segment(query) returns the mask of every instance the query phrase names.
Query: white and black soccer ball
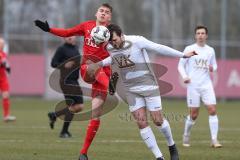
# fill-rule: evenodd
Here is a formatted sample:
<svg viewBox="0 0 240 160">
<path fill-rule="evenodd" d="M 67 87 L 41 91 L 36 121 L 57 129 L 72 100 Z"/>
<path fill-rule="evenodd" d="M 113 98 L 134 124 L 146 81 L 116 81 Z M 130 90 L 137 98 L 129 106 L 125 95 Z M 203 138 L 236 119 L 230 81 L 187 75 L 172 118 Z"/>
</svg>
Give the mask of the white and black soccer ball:
<svg viewBox="0 0 240 160">
<path fill-rule="evenodd" d="M 105 42 L 106 42 L 108 41 L 110 37 L 110 33 L 108 29 L 104 26 L 100 26 L 102 25 L 98 26 L 97 26 L 93 28 L 91 32 L 91 36 L 95 43 L 98 44 Z"/>
</svg>

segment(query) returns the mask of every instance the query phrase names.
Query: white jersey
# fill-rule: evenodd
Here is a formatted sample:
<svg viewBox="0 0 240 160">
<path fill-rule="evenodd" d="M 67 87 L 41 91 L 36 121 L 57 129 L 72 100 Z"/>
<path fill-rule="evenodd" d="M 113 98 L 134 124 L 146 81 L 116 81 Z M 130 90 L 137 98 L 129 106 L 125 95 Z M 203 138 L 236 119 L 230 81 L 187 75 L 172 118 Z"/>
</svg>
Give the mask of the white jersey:
<svg viewBox="0 0 240 160">
<path fill-rule="evenodd" d="M 148 66 L 149 58 L 147 54 L 147 50 L 151 50 L 157 54 L 159 54 L 177 57 L 183 57 L 183 53 L 166 46 L 154 43 L 141 36 L 124 36 L 125 40 L 123 49 L 114 49 L 110 44 L 106 47 L 110 55 L 111 56 L 102 61 L 104 66 L 112 64 L 113 68 L 114 66 L 119 74 L 126 89 L 131 92 L 137 92 L 153 90 L 158 88 L 158 86 L 150 66 L 149 64 Z"/>
<path fill-rule="evenodd" d="M 187 58 L 185 59 L 181 58 L 178 65 L 178 70 L 183 79 L 188 78 L 190 78 L 190 84 L 189 82 L 188 86 L 195 86 L 202 87 L 207 86 L 210 84 L 212 84 L 209 72 L 209 68 L 210 64 L 215 72 L 217 69 L 217 65 L 215 56 L 215 52 L 213 48 L 207 45 L 204 45 L 204 47 L 202 47 L 196 44 L 192 44 L 192 45 L 186 47 L 184 51 L 184 53 L 191 51 L 194 51 L 199 54 L 191 57 L 192 58 Z"/>
</svg>

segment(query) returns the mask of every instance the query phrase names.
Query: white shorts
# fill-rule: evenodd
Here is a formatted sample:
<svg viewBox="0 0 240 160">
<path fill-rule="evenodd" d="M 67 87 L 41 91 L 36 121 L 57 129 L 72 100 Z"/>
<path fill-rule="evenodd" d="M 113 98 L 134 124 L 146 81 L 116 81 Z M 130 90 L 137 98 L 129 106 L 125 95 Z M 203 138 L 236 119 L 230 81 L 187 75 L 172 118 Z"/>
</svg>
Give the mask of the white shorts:
<svg viewBox="0 0 240 160">
<path fill-rule="evenodd" d="M 129 106 L 129 107 L 130 112 L 133 112 L 143 107 L 145 107 L 150 111 L 157 111 L 162 110 L 161 98 L 158 94 L 158 96 L 142 96 L 138 94 L 129 92 L 127 92 L 126 97 L 127 95 L 127 99 Z"/>
<path fill-rule="evenodd" d="M 216 98 L 214 90 L 212 85 L 206 85 L 208 86 L 200 87 L 195 87 L 189 86 L 187 89 L 187 101 L 188 107 L 200 107 L 200 98 L 201 98 L 204 104 L 207 105 L 216 105 Z"/>
</svg>

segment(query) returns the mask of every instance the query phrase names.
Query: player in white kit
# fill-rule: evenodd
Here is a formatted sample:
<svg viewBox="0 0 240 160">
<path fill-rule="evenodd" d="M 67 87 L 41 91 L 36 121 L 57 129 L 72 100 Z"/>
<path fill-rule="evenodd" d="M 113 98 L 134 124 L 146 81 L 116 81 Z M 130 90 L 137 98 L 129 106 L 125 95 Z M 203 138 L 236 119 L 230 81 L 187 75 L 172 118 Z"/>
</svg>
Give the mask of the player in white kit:
<svg viewBox="0 0 240 160">
<path fill-rule="evenodd" d="M 183 53 L 163 45 L 157 44 L 143 37 L 139 36 L 129 36 L 123 35 L 120 27 L 116 25 L 112 24 L 108 26 L 111 35 L 107 49 L 109 51 L 110 57 L 109 57 L 98 63 L 98 65 L 103 66 L 112 65 L 112 67 L 115 67 L 123 83 L 121 87 L 125 88 L 126 100 L 129 106 L 130 111 L 135 119 L 140 130 L 140 134 L 147 147 L 152 151 L 155 156 L 157 160 L 164 160 L 163 155 L 158 146 L 154 135 L 148 123 L 146 110 L 148 110 L 154 123 L 157 127 L 159 131 L 163 134 L 167 141 L 169 148 L 171 160 L 178 160 L 179 158 L 177 149 L 174 141 L 172 135 L 170 126 L 167 120 L 163 118 L 162 110 L 161 99 L 159 91 L 159 87 L 155 79 L 153 72 L 151 72 L 151 68 L 148 64 L 148 60 L 147 50 L 153 51 L 158 54 L 166 55 L 176 57 L 182 57 L 186 58 L 195 55 L 196 53 L 192 51 L 188 53 Z M 91 68 L 97 68 L 96 66 Z"/>
<path fill-rule="evenodd" d="M 215 148 L 223 147 L 217 140 L 218 132 L 218 127 L 219 127 L 217 114 L 216 113 L 216 99 L 215 94 L 210 76 L 210 72 L 217 71 L 217 66 L 214 49 L 206 44 L 206 42 L 208 35 L 208 29 L 204 26 L 197 26 L 195 29 L 195 37 L 196 43 L 190 45 L 185 48 L 184 53 L 195 50 L 199 55 L 186 59 L 180 59 L 178 67 L 178 70 L 184 81 L 187 85 L 187 104 L 190 110 L 190 114 L 186 118 L 184 131 L 183 138 L 183 146 L 188 147 L 190 146 L 190 132 L 192 127 L 195 123 L 195 121 L 199 114 L 200 100 L 201 98 L 204 104 L 205 104 L 209 114 L 209 123 L 212 142 L 211 140 L 211 146 Z"/>
</svg>

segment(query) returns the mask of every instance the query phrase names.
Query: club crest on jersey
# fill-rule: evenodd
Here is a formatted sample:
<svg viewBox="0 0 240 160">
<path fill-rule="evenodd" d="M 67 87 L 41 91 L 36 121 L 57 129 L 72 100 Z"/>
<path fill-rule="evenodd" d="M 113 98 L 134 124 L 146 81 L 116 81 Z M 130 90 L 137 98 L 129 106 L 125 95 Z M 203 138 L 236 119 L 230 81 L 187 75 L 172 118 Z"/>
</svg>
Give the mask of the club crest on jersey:
<svg viewBox="0 0 240 160">
<path fill-rule="evenodd" d="M 130 60 L 130 55 L 121 55 L 119 56 L 114 56 L 113 58 L 117 63 L 119 68 L 126 68 L 134 66 L 136 64 L 134 62 Z"/>
</svg>

